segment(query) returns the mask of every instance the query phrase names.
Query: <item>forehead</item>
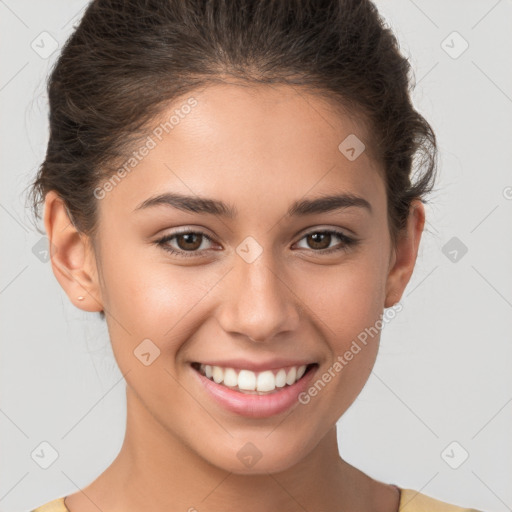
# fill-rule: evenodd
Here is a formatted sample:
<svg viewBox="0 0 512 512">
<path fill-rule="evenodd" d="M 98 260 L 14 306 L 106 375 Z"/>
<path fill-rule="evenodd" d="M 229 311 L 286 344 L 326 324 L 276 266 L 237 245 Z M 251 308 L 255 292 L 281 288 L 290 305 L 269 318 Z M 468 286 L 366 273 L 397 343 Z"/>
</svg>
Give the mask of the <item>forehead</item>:
<svg viewBox="0 0 512 512">
<path fill-rule="evenodd" d="M 108 203 L 132 212 L 141 201 L 152 195 L 172 191 L 209 197 L 220 196 L 232 204 L 258 207 L 260 212 L 278 202 L 288 204 L 300 197 L 336 192 L 349 192 L 371 198 L 373 202 L 381 201 L 384 189 L 378 166 L 364 149 L 356 159 L 349 159 L 344 151 L 347 145 L 362 144 L 369 142 L 364 126 L 357 118 L 344 113 L 343 109 L 324 99 L 294 86 L 280 85 L 265 85 L 215 84 L 193 92 L 172 103 L 147 127 L 147 138 L 138 147 L 150 147 L 125 174 L 126 175 L 108 196 Z"/>
<path fill-rule="evenodd" d="M 260 150 L 259 155 L 260 159 L 266 153 L 273 157 L 277 154 L 286 154 L 305 152 L 308 148 L 323 149 L 331 153 L 347 135 L 354 135 L 368 143 L 368 135 L 362 119 L 352 114 L 340 104 L 300 87 L 282 84 L 248 85 L 236 83 L 210 85 L 178 100 L 164 112 L 160 120 L 163 124 L 171 117 L 173 112 L 185 111 L 175 121 L 172 132 L 181 124 L 183 135 L 203 137 L 221 142 L 234 148 Z M 189 110 L 185 108 L 193 97 L 195 106 Z M 202 146 L 193 148 L 201 151 Z M 208 144 L 204 144 L 204 149 L 208 149 Z M 194 143 L 192 136 L 188 139 Z"/>
</svg>

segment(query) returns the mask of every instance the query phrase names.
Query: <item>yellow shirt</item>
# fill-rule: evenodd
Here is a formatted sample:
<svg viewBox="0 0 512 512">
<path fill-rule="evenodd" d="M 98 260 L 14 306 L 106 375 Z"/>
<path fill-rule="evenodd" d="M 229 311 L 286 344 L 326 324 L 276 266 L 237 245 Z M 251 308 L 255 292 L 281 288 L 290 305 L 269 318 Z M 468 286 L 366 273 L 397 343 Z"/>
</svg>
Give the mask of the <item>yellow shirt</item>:
<svg viewBox="0 0 512 512">
<path fill-rule="evenodd" d="M 410 512 L 482 512 L 475 509 L 464 508 L 443 502 L 410 489 L 400 489 L 400 494 L 399 511 Z M 31 512 L 70 512 L 64 504 L 64 496 L 51 501 L 32 510 Z"/>
</svg>

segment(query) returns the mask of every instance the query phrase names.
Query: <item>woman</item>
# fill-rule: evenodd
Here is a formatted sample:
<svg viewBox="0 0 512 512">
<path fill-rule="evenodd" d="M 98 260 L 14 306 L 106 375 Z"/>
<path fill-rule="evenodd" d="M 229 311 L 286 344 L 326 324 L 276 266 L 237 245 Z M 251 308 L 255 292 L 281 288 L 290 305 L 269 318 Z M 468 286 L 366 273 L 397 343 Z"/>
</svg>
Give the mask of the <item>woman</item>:
<svg viewBox="0 0 512 512">
<path fill-rule="evenodd" d="M 52 268 L 62 288 L 77 307 L 105 317 L 116 361 L 127 382 L 127 426 L 123 445 L 115 461 L 87 487 L 34 509 L 38 512 L 221 510 L 267 511 L 332 510 L 373 511 L 468 510 L 371 478 L 339 457 L 335 425 L 363 389 L 376 359 L 384 308 L 400 308 L 399 301 L 413 271 L 425 220 L 424 199 L 435 183 L 436 141 L 429 123 L 413 108 L 409 95 L 409 65 L 370 0 L 188 1 L 97 1 L 92 2 L 61 54 L 49 82 L 51 133 L 46 156 L 33 187 L 35 210 L 44 201 L 44 225 L 52 246 Z M 411 182 L 412 161 L 420 155 L 421 174 Z"/>
</svg>

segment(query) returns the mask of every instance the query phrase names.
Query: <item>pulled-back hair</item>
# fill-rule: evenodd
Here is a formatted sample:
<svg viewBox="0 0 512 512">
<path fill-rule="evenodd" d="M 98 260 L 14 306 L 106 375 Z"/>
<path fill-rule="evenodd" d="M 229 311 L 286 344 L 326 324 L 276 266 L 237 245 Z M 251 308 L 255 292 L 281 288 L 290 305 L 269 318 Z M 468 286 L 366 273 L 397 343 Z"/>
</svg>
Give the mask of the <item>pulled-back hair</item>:
<svg viewBox="0 0 512 512">
<path fill-rule="evenodd" d="M 31 202 L 36 218 L 41 218 L 39 208 L 47 192 L 54 189 L 63 200 L 76 228 L 93 238 L 97 230 L 97 199 L 94 194 L 95 187 L 115 172 L 115 167 L 146 133 L 148 123 L 158 117 L 171 102 L 209 84 L 233 79 L 249 84 L 286 84 L 307 89 L 329 99 L 359 119 L 368 129 L 367 147 L 382 169 L 386 186 L 390 232 L 393 243 L 406 221 L 412 199 L 425 197 L 433 188 L 437 157 L 436 138 L 428 122 L 413 108 L 410 98 L 410 63 L 400 53 L 396 38 L 370 0 L 95 0 L 88 6 L 79 25 L 66 42 L 48 80 L 50 134 L 46 156 L 31 187 Z"/>
</svg>

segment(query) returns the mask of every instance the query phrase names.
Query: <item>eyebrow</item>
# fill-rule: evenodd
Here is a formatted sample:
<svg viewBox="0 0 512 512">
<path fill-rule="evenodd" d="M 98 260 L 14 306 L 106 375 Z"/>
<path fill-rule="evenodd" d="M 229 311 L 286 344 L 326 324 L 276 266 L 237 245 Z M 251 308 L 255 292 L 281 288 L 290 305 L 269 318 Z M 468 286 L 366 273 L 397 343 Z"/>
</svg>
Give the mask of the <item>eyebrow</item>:
<svg viewBox="0 0 512 512">
<path fill-rule="evenodd" d="M 183 211 L 204 214 L 209 214 L 221 217 L 233 219 L 236 218 L 238 213 L 236 207 L 230 205 L 218 200 L 197 196 L 192 196 L 169 192 L 157 195 L 146 200 L 136 207 L 134 211 L 142 210 L 159 205 L 164 205 L 176 208 Z M 303 216 L 321 213 L 331 212 L 352 207 L 356 207 L 366 209 L 372 214 L 372 208 L 370 203 L 362 197 L 347 193 L 348 194 L 326 195 L 312 199 L 304 199 L 294 202 L 288 210 L 287 215 L 293 217 Z"/>
</svg>

